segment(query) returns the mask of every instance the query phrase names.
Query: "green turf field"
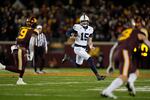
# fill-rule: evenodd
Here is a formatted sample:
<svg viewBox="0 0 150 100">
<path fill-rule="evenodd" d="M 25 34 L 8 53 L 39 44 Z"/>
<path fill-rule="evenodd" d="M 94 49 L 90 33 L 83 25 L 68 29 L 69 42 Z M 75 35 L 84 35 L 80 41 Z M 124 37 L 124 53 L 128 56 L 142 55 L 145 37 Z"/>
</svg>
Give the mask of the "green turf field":
<svg viewBox="0 0 150 100">
<path fill-rule="evenodd" d="M 108 77 L 103 81 L 97 81 L 95 77 L 92 73 L 90 69 L 82 68 L 84 69 L 78 69 L 74 68 L 72 69 L 66 68 L 68 69 L 62 68 L 59 68 L 55 69 L 46 69 L 47 73 L 45 74 L 39 74 L 41 75 L 34 74 L 32 69 L 27 69 L 23 80 L 29 84 L 23 86 L 19 86 L 15 85 L 16 81 L 18 77 L 17 74 L 12 73 L 7 71 L 4 71 L 0 70 L 0 100 L 109 100 L 111 99 L 100 97 L 100 92 L 113 80 L 116 75 L 112 77 Z M 137 89 L 137 95 L 134 97 L 129 96 L 127 91 L 125 87 L 123 86 L 115 91 L 114 94 L 118 96 L 118 100 L 150 100 L 150 71 L 148 70 L 141 70 L 141 74 L 142 76 L 137 80 L 135 84 Z M 103 75 L 105 73 L 104 69 L 103 71 Z"/>
</svg>

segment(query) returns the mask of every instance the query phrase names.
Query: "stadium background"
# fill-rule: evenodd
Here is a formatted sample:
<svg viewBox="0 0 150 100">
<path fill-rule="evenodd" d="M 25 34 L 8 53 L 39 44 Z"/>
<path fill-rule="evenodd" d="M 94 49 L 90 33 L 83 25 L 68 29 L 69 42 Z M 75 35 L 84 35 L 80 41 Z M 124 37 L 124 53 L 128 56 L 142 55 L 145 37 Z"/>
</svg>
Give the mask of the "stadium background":
<svg viewBox="0 0 150 100">
<path fill-rule="evenodd" d="M 70 45 L 66 44 L 67 37 L 65 35 L 66 30 L 71 27 L 74 23 L 78 23 L 80 15 L 84 12 L 89 16 L 91 20 L 91 25 L 95 28 L 94 40 L 96 45 L 100 48 L 100 52 L 102 52 L 104 58 L 102 67 L 106 67 L 108 64 L 108 57 L 110 48 L 116 40 L 118 35 L 121 31 L 121 30 L 130 25 L 130 20 L 138 15 L 142 17 L 145 22 L 149 33 L 150 31 L 150 5 L 149 0 L 111 0 L 79 0 L 64 0 L 15 0 L 3 0 L 5 1 L 0 0 L 0 57 L 0 61 L 6 64 L 13 63 L 9 59 L 11 58 L 10 51 L 10 45 L 14 44 L 15 39 L 18 33 L 18 29 L 21 25 L 25 24 L 26 17 L 30 16 L 34 16 L 38 19 L 38 23 L 43 25 L 43 30 L 47 37 L 49 44 L 49 50 L 47 58 L 47 66 L 50 67 L 71 67 L 70 62 L 63 65 L 61 63 L 61 59 L 65 51 L 71 51 Z M 145 46 L 142 52 L 146 52 L 148 54 L 146 57 L 140 56 L 140 60 L 142 64 L 141 68 L 149 68 L 150 64 L 149 60 L 150 58 L 150 52 L 146 50 Z M 72 52 L 69 52 L 71 56 L 74 56 Z"/>
</svg>

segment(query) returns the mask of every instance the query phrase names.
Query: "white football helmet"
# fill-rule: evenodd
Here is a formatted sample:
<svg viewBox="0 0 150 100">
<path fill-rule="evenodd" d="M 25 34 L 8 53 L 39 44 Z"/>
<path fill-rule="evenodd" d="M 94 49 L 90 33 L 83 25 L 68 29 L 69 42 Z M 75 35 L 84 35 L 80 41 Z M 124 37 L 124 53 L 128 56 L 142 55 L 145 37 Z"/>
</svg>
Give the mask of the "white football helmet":
<svg viewBox="0 0 150 100">
<path fill-rule="evenodd" d="M 87 27 L 89 25 L 89 21 L 90 21 L 88 16 L 84 14 L 80 17 L 80 23 L 83 27 Z"/>
</svg>

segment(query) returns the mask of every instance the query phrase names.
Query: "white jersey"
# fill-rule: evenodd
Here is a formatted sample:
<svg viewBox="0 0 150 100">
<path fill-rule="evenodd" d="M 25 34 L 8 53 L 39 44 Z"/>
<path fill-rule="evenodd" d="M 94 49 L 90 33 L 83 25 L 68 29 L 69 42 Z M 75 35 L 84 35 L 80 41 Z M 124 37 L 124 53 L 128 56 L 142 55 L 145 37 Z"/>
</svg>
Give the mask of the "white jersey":
<svg viewBox="0 0 150 100">
<path fill-rule="evenodd" d="M 87 46 L 87 44 L 89 36 L 93 34 L 93 28 L 90 26 L 89 25 L 87 29 L 83 28 L 84 27 L 79 24 L 75 24 L 73 27 L 74 30 L 77 31 L 77 36 L 75 41 L 75 45 L 76 44 L 83 46 Z"/>
</svg>

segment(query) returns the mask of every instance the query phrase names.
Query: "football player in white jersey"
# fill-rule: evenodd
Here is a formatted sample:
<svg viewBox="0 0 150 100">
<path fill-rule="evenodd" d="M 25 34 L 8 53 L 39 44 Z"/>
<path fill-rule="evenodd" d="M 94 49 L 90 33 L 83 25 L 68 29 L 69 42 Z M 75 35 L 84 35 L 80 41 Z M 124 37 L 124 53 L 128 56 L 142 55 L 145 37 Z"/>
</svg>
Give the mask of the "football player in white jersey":
<svg viewBox="0 0 150 100">
<path fill-rule="evenodd" d="M 90 67 L 96 76 L 97 78 L 97 80 L 104 80 L 105 78 L 105 76 L 100 76 L 97 70 L 92 58 L 87 52 L 87 47 L 89 47 L 89 49 L 95 49 L 93 45 L 92 38 L 94 29 L 93 31 L 93 27 L 89 26 L 89 17 L 87 15 L 83 14 L 80 18 L 80 24 L 75 24 L 72 29 L 68 30 L 66 33 L 66 35 L 70 37 L 69 39 L 74 39 L 73 48 L 74 46 L 74 53 L 76 54 L 76 58 L 75 62 L 74 62 L 77 67 L 79 67 L 83 62 L 85 59 L 90 65 Z M 68 57 L 68 55 L 65 55 L 63 59 L 62 58 L 62 62 L 66 62 L 64 61 L 69 60 L 72 58 Z M 70 61 L 73 62 L 73 60 Z"/>
</svg>

